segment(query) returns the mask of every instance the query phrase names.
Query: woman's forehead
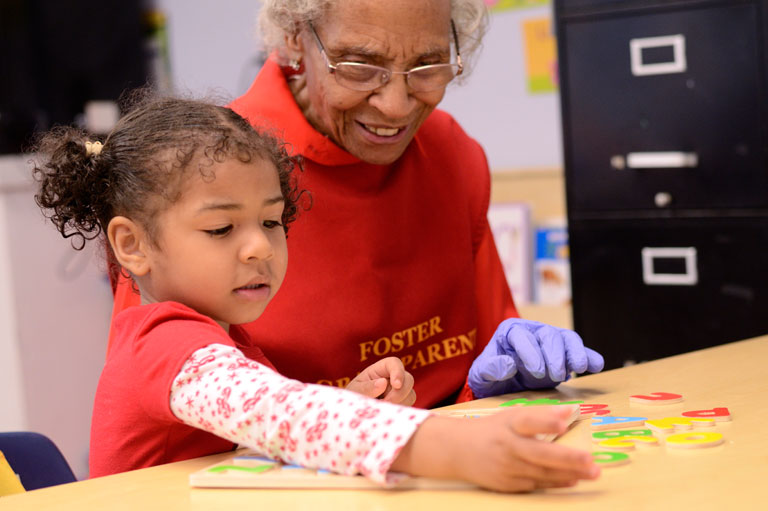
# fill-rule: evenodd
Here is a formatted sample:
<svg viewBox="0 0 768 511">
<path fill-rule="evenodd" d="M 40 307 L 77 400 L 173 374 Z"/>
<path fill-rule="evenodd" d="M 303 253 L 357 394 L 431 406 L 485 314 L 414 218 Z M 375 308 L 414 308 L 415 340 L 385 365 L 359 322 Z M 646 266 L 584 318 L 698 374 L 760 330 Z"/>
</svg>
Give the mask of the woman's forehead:
<svg viewBox="0 0 768 511">
<path fill-rule="evenodd" d="M 444 44 L 444 40 L 450 40 L 451 32 L 450 24 L 451 14 L 449 0 L 337 0 L 330 3 L 325 15 L 314 24 L 327 37 L 332 37 L 340 43 L 355 44 L 354 40 L 367 35 L 376 39 L 393 38 L 400 40 L 413 40 L 420 39 Z"/>
</svg>

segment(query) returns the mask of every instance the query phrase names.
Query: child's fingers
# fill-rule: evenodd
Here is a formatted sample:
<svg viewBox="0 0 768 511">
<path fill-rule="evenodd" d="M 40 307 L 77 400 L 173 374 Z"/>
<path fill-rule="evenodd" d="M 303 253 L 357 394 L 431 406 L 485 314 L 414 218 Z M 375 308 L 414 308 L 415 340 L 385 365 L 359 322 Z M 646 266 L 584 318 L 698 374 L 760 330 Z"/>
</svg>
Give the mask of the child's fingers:
<svg viewBox="0 0 768 511">
<path fill-rule="evenodd" d="M 592 456 L 588 452 L 553 443 L 544 442 L 533 439 L 521 438 L 514 446 L 515 452 L 520 459 L 534 466 L 541 467 L 542 470 L 561 470 L 572 471 L 572 475 L 581 478 L 593 478 L 600 474 Z"/>
<path fill-rule="evenodd" d="M 353 385 L 348 386 L 347 389 L 371 398 L 381 398 L 388 387 L 388 380 L 385 378 L 377 378 L 377 379 L 361 381 L 355 381 Z"/>
<path fill-rule="evenodd" d="M 400 359 L 395 357 L 388 357 L 381 361 L 384 365 L 386 371 L 386 375 L 389 379 L 390 385 L 396 390 L 401 389 L 405 380 L 405 375 L 407 374 Z"/>
<path fill-rule="evenodd" d="M 486 488 L 499 491 L 518 493 L 531 492 L 537 489 L 537 485 L 535 481 L 525 478 L 511 478 L 509 479 L 503 479 L 499 481 L 476 481 L 477 483 Z"/>
<path fill-rule="evenodd" d="M 385 393 L 381 395 L 381 399 L 391 402 L 408 406 L 412 405 L 415 401 L 416 395 L 413 390 L 414 378 L 410 373 L 404 372 L 402 382 L 400 388 L 395 388 L 394 385 L 390 385 L 387 389 Z"/>
<path fill-rule="evenodd" d="M 518 459 L 519 463 L 515 463 L 514 475 L 518 477 L 524 477 L 529 478 L 538 482 L 546 482 L 559 484 L 574 480 L 587 479 L 595 479 L 599 473 L 598 467 L 586 468 L 575 465 L 559 468 L 555 468 L 544 466 L 538 463 L 522 459 Z"/>
<path fill-rule="evenodd" d="M 574 486 L 578 483 L 578 479 L 573 479 L 569 480 L 556 482 L 544 481 L 536 481 L 536 488 L 538 489 L 557 488 L 570 487 Z"/>
<path fill-rule="evenodd" d="M 571 468 L 565 469 L 543 467 L 535 463 L 531 463 L 516 456 L 513 450 L 490 463 L 493 468 L 489 473 L 483 474 L 487 480 L 479 483 L 497 489 L 505 491 L 530 491 L 537 488 L 563 487 L 574 485 L 576 481 L 587 479 L 594 479 L 598 475 Z"/>
<path fill-rule="evenodd" d="M 491 471 L 481 475 L 474 481 L 483 486 L 503 491 L 530 491 L 541 488 L 571 487 L 581 480 L 586 478 L 569 470 L 548 469 L 531 464 L 519 459 L 514 458 L 504 463 L 496 464 Z"/>
<path fill-rule="evenodd" d="M 532 479 L 521 477 L 515 477 L 496 481 L 482 480 L 484 481 L 476 481 L 477 484 L 483 487 L 498 491 L 519 493 L 530 492 L 540 489 L 559 488 L 575 486 L 579 482 L 576 480 L 561 482 L 537 481 Z"/>
<path fill-rule="evenodd" d="M 515 408 L 506 414 L 512 429 L 519 435 L 527 437 L 532 437 L 540 433 L 556 433 L 561 434 L 565 432 L 568 426 L 567 418 L 570 416 L 573 410 L 573 406 L 564 406 L 546 406 L 524 407 Z"/>
</svg>

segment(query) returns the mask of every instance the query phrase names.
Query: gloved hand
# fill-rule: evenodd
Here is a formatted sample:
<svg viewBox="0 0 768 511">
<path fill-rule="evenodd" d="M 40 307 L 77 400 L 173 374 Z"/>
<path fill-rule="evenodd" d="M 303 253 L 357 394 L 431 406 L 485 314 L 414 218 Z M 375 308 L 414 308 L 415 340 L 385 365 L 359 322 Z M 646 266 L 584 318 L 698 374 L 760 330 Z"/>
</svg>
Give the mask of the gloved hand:
<svg viewBox="0 0 768 511">
<path fill-rule="evenodd" d="M 531 389 L 552 388 L 569 378 L 571 370 L 577 373 L 601 371 L 604 365 L 603 357 L 595 351 L 585 347 L 581 338 L 576 332 L 533 321 L 516 318 L 510 318 L 501 323 L 486 347 L 473 363 L 469 372 L 468 383 L 475 396 L 479 398 Z"/>
</svg>

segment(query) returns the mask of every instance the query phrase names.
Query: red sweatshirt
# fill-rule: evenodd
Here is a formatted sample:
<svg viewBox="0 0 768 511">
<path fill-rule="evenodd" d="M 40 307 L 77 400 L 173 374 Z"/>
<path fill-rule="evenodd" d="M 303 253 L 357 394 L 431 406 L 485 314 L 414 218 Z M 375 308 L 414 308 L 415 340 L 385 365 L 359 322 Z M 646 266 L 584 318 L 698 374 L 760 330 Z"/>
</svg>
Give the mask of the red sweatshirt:
<svg viewBox="0 0 768 511">
<path fill-rule="evenodd" d="M 287 274 L 280 291 L 257 321 L 243 326 L 282 374 L 305 382 L 344 386 L 361 370 L 382 357 L 397 356 L 414 376 L 418 407 L 431 407 L 463 389 L 460 401 L 473 397 L 464 385 L 468 369 L 503 319 L 517 315 L 486 217 L 490 194 L 490 175 L 483 149 L 447 113 L 436 110 L 428 117 L 401 158 L 391 165 L 371 165 L 348 153 L 312 127 L 295 102 L 280 68 L 270 59 L 247 92 L 230 106 L 257 126 L 275 129 L 304 160 L 304 171 L 299 173 L 300 188 L 310 190 L 313 208 L 300 214 L 288 233 L 289 262 Z M 116 288 L 115 312 L 139 301 L 125 281 Z"/>
<path fill-rule="evenodd" d="M 115 341 L 107 355 L 107 361 L 101 375 L 96 393 L 91 427 L 89 461 L 91 478 L 165 463 L 193 458 L 235 449 L 234 443 L 197 428 L 190 427 L 174 416 L 169 405 L 171 385 L 187 359 L 198 349 L 216 343 L 236 347 L 248 358 L 268 367 L 273 368 L 257 346 L 250 345 L 250 339 L 239 326 L 231 327 L 229 335 L 212 320 L 197 313 L 185 306 L 174 302 L 163 302 L 141 307 L 134 307 L 113 319 L 110 335 Z"/>
</svg>

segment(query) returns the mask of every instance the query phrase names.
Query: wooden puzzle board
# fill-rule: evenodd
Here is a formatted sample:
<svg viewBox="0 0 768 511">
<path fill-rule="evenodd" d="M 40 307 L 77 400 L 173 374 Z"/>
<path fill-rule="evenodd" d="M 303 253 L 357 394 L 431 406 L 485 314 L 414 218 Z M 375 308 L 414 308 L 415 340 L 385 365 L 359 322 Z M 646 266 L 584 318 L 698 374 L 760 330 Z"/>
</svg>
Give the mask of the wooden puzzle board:
<svg viewBox="0 0 768 511">
<path fill-rule="evenodd" d="M 362 476 L 347 476 L 336 474 L 326 470 L 309 469 L 293 465 L 288 465 L 261 456 L 249 450 L 245 450 L 228 460 L 203 469 L 190 475 L 190 485 L 194 487 L 215 488 L 308 489 L 326 489 L 383 490 L 382 486 Z M 393 488 L 402 489 L 463 490 L 476 488 L 476 486 L 462 481 L 446 480 L 404 476 Z"/>
<path fill-rule="evenodd" d="M 262 456 L 249 449 L 240 451 L 230 459 L 205 468 L 190 475 L 190 485 L 194 487 L 217 488 L 257 488 L 330 489 L 381 490 L 382 486 L 362 476 L 347 476 L 336 474 L 326 470 L 309 469 L 298 466 L 285 464 Z M 400 489 L 460 490 L 478 488 L 474 484 L 462 481 L 405 476 L 393 488 Z M 469 418 L 497 413 L 507 408 L 494 408 L 453 411 L 449 410 L 435 410 L 436 414 Z M 579 416 L 577 407 L 569 419 L 569 423 L 573 423 Z M 553 441 L 557 435 L 540 436 L 540 440 Z"/>
</svg>

